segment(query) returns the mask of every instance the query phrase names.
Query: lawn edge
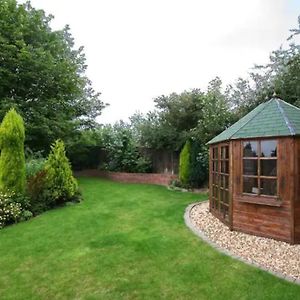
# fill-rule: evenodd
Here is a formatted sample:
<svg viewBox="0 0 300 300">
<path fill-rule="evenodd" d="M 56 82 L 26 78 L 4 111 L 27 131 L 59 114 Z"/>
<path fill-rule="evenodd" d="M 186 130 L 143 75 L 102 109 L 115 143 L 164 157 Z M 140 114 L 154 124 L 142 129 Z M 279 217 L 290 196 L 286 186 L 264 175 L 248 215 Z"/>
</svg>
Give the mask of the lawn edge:
<svg viewBox="0 0 300 300">
<path fill-rule="evenodd" d="M 239 256 L 232 253 L 226 249 L 223 248 L 218 245 L 209 239 L 202 231 L 197 228 L 191 220 L 190 215 L 190 213 L 194 206 L 195 206 L 202 203 L 208 202 L 210 200 L 206 200 L 204 201 L 200 201 L 192 203 L 187 206 L 185 210 L 184 217 L 184 221 L 187 227 L 197 236 L 201 239 L 219 252 L 226 255 L 231 257 L 232 258 L 240 261 L 248 265 L 253 266 L 264 271 L 269 273 L 281 279 L 283 279 L 292 283 L 300 285 L 300 281 L 299 279 L 295 279 L 292 277 L 279 272 L 276 272 L 258 264 L 256 262 L 250 261 L 247 260 Z"/>
</svg>

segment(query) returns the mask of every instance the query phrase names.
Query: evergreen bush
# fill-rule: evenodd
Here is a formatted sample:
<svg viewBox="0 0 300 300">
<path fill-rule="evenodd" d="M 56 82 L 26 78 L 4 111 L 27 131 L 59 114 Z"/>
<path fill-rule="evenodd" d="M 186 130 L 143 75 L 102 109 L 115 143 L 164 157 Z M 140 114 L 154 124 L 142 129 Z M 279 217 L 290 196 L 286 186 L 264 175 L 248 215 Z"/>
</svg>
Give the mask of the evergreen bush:
<svg viewBox="0 0 300 300">
<path fill-rule="evenodd" d="M 25 163 L 24 146 L 25 134 L 24 123 L 22 118 L 14 109 L 10 109 L 5 116 L 0 127 L 0 147 L 1 151 L 0 162 L 0 191 L 11 191 L 22 194 L 25 192 L 25 182 L 26 178 L 25 171 Z"/>
<path fill-rule="evenodd" d="M 78 186 L 77 182 L 72 173 L 70 162 L 66 156 L 64 143 L 60 140 L 57 140 L 51 147 L 51 151 L 49 155 L 45 164 L 46 180 L 46 186 L 51 195 L 51 199 L 56 203 L 54 204 L 60 204 L 72 200 L 78 191 Z"/>
<path fill-rule="evenodd" d="M 195 140 L 196 141 L 192 141 L 191 146 L 190 162 L 190 166 L 189 183 L 191 187 L 196 188 L 202 187 L 207 182 L 208 176 L 208 150 L 206 146 L 204 146 L 199 142 Z"/>
<path fill-rule="evenodd" d="M 190 170 L 191 164 L 190 166 L 191 148 L 191 142 L 188 140 L 185 144 L 183 148 L 180 153 L 179 162 L 179 177 L 181 184 L 183 184 L 185 186 L 189 185 L 190 174 Z"/>
</svg>

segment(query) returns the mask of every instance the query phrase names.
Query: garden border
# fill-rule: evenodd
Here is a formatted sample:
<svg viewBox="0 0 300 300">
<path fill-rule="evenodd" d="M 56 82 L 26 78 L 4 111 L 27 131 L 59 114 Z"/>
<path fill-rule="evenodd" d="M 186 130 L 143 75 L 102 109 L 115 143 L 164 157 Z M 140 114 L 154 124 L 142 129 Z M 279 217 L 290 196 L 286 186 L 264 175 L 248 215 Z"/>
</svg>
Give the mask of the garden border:
<svg viewBox="0 0 300 300">
<path fill-rule="evenodd" d="M 232 253 L 226 249 L 223 248 L 219 246 L 215 243 L 210 240 L 204 233 L 195 226 L 191 220 L 190 215 L 190 213 L 194 206 L 206 202 L 208 202 L 208 200 L 204 201 L 201 201 L 193 203 L 187 206 L 185 210 L 184 216 L 184 220 L 186 225 L 192 232 L 219 252 L 226 255 L 238 260 L 248 265 L 253 266 L 269 273 L 277 277 L 288 281 L 296 284 L 300 285 L 300 280 L 287 275 L 281 274 L 283 273 L 276 272 L 266 267 L 260 265 L 255 262 L 251 262 L 239 256 Z"/>
<path fill-rule="evenodd" d="M 172 180 L 175 180 L 179 177 L 175 174 L 163 173 L 138 173 L 116 172 L 104 171 L 96 169 L 87 169 L 83 170 L 74 172 L 74 175 L 78 177 L 82 176 L 97 177 L 109 179 L 117 182 L 130 183 L 151 184 L 155 184 L 164 186 L 168 186 Z"/>
</svg>

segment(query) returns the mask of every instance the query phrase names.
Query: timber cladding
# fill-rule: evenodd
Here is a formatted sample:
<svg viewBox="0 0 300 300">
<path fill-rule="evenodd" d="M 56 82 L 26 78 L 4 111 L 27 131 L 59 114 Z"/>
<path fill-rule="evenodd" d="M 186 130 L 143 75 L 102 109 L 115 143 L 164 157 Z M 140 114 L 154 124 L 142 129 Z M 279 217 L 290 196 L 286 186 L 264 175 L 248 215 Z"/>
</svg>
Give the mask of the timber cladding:
<svg viewBox="0 0 300 300">
<path fill-rule="evenodd" d="M 294 165 L 293 164 L 293 138 L 280 138 L 278 141 L 278 158 L 277 162 L 278 172 L 278 196 L 281 203 L 279 207 L 260 204 L 243 202 L 243 195 L 240 182 L 242 175 L 242 169 L 241 165 L 242 161 L 242 152 L 241 141 L 233 141 L 234 156 L 233 163 L 233 172 L 237 183 L 233 191 L 233 229 L 257 235 L 266 236 L 285 241 L 292 242 L 291 231 L 292 224 L 291 223 L 292 217 L 291 204 L 293 197 L 293 169 Z"/>
<path fill-rule="evenodd" d="M 295 243 L 300 243 L 300 181 L 300 138 L 297 138 L 295 144 L 295 179 L 294 177 L 295 183 L 295 188 L 294 207 L 294 233 Z"/>
<path fill-rule="evenodd" d="M 210 211 L 228 225 L 230 229 L 237 230 L 252 234 L 268 237 L 293 243 L 300 243 L 300 108 L 292 105 L 275 96 L 273 98 L 259 105 L 254 109 L 235 123 L 208 142 L 210 146 Z M 224 188 L 222 164 L 222 143 L 229 143 L 229 187 L 225 189 L 229 190 L 229 216 L 222 207 L 225 200 L 227 205 L 227 198 L 223 194 Z"/>
<path fill-rule="evenodd" d="M 255 139 L 249 139 L 257 142 L 259 146 L 261 141 L 269 141 L 267 140 L 277 141 L 277 153 L 276 158 L 277 168 L 277 172 L 275 176 L 277 184 L 276 195 L 272 196 L 260 195 L 252 195 L 243 191 L 243 161 L 243 147 L 245 139 L 235 140 L 229 141 L 230 160 L 229 189 L 230 196 L 229 211 L 229 219 L 224 219 L 210 206 L 212 213 L 217 216 L 232 229 L 255 235 L 273 238 L 291 243 L 300 243 L 300 186 L 299 182 L 300 178 L 299 174 L 300 166 L 300 138 L 290 137 L 271 137 L 273 138 Z M 212 188 L 212 160 L 210 160 L 210 202 L 213 203 Z M 210 145 L 210 156 L 213 152 L 213 148 L 217 148 L 218 144 Z M 265 179 L 262 175 L 261 181 Z"/>
</svg>

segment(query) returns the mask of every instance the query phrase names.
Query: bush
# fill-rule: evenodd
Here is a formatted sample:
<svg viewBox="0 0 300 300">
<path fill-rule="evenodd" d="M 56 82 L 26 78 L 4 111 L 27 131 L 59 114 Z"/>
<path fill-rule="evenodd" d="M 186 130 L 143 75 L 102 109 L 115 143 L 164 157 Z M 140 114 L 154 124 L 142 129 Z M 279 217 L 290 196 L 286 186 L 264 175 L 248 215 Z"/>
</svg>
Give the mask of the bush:
<svg viewBox="0 0 300 300">
<path fill-rule="evenodd" d="M 46 160 L 45 158 L 34 158 L 27 161 L 26 162 L 26 177 L 29 178 L 34 176 L 43 170 L 45 166 Z"/>
<path fill-rule="evenodd" d="M 78 186 L 77 182 L 72 173 L 71 167 L 68 158 L 66 157 L 64 144 L 61 140 L 57 140 L 51 147 L 51 151 L 49 155 L 45 164 L 45 178 L 46 182 L 45 185 L 47 192 L 47 194 L 51 195 L 51 199 L 56 203 L 54 204 L 60 204 L 71 200 L 75 195 L 78 190 Z"/>
<path fill-rule="evenodd" d="M 18 202 L 15 202 L 15 197 L 14 193 L 8 193 L 10 192 L 4 193 L 0 192 L 0 228 L 2 228 L 6 225 L 8 224 L 15 223 L 21 219 L 23 210 L 22 208 L 22 204 Z"/>
<path fill-rule="evenodd" d="M 23 194 L 25 190 L 25 163 L 24 146 L 25 132 L 23 120 L 21 116 L 12 108 L 5 116 L 2 122 L 0 129 L 0 147 L 1 151 L 0 162 L 0 190 L 5 191 L 12 191 Z"/>
<path fill-rule="evenodd" d="M 53 206 L 54 206 L 55 202 L 51 197 L 51 192 L 47 189 L 46 182 L 46 171 L 42 170 L 29 178 L 27 184 L 27 191 L 30 198 L 30 208 L 34 215 L 40 214 L 41 213 L 47 210 Z"/>
<path fill-rule="evenodd" d="M 103 135 L 103 140 L 104 148 L 107 152 L 106 163 L 102 163 L 102 168 L 106 169 L 110 171 L 121 172 L 127 172 L 132 173 L 139 172 L 141 173 L 150 172 L 152 168 L 151 161 L 144 156 L 139 150 L 135 142 L 133 134 L 130 128 L 124 123 L 120 122 L 121 123 L 116 123 L 113 127 L 109 126 L 105 128 L 105 132 Z"/>
<path fill-rule="evenodd" d="M 26 161 L 25 165 L 26 173 L 26 177 L 27 179 L 35 175 L 43 170 L 45 165 L 46 159 L 43 157 L 42 152 L 33 152 L 29 149 L 27 148 L 25 152 Z"/>
<path fill-rule="evenodd" d="M 196 188 L 201 187 L 207 182 L 208 176 L 208 150 L 207 148 L 196 141 L 192 141 L 191 146 L 190 162 L 190 166 L 189 183 L 191 187 Z"/>
<path fill-rule="evenodd" d="M 179 177 L 180 181 L 184 186 L 188 186 L 189 185 L 190 173 L 190 164 L 191 148 L 191 144 L 189 140 L 188 140 L 181 151 L 179 161 Z"/>
</svg>

